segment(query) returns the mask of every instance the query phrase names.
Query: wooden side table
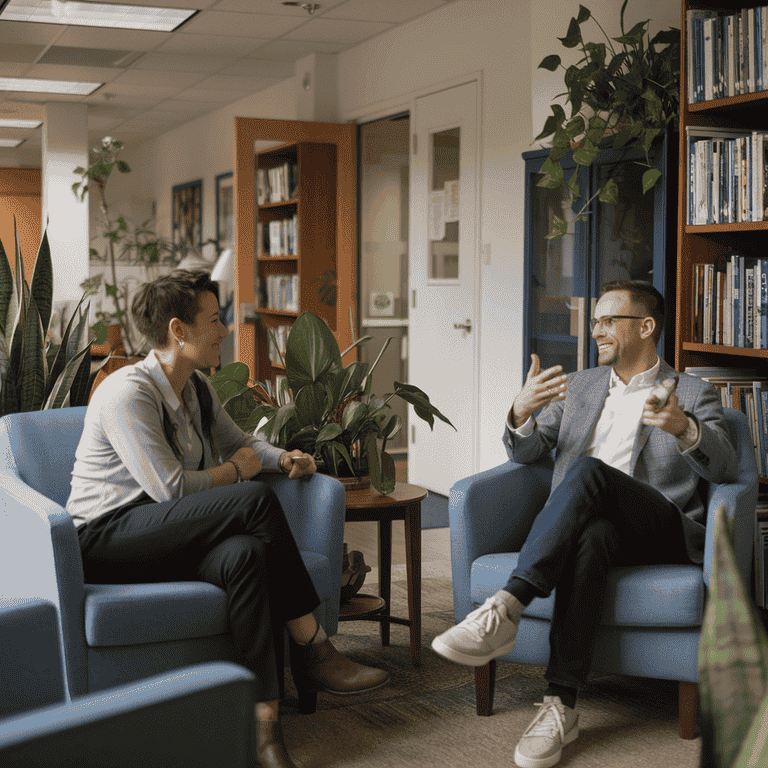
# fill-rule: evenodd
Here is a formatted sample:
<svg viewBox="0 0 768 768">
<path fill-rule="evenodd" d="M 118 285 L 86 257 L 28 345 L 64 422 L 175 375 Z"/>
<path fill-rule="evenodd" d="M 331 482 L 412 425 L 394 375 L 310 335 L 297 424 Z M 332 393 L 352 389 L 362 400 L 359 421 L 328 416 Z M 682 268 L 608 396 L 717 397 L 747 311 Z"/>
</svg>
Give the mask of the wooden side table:
<svg viewBox="0 0 768 768">
<path fill-rule="evenodd" d="M 379 600 L 371 595 L 356 595 L 348 607 L 342 610 L 339 621 L 358 620 L 379 621 L 382 646 L 390 645 L 390 625 L 394 623 L 409 626 L 412 664 L 418 666 L 421 659 L 421 502 L 427 495 L 427 490 L 418 486 L 398 482 L 390 495 L 382 495 L 372 487 L 346 491 L 346 521 L 352 522 L 367 521 L 377 521 L 379 526 Z M 405 529 L 406 567 L 408 598 L 408 619 L 392 616 L 389 611 L 391 592 L 392 520 L 403 520 Z"/>
</svg>

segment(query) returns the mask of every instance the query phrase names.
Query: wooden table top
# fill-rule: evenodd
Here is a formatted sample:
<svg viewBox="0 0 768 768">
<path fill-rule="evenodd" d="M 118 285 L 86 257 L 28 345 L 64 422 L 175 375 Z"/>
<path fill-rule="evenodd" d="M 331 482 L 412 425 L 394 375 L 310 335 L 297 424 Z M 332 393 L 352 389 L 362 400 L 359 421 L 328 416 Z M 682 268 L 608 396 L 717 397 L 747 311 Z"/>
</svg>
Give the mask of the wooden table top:
<svg viewBox="0 0 768 768">
<path fill-rule="evenodd" d="M 370 486 L 364 489 L 346 491 L 346 505 L 348 509 L 385 508 L 423 500 L 428 495 L 428 491 L 422 487 L 406 483 L 397 482 L 394 490 L 391 494 L 383 495 Z"/>
</svg>

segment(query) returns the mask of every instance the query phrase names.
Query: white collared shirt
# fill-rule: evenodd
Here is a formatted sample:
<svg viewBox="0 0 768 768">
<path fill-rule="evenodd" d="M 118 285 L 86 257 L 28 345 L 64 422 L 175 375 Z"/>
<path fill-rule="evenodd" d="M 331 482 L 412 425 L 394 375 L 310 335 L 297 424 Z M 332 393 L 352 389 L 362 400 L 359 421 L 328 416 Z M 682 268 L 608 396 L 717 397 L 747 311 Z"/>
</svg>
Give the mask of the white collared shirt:
<svg viewBox="0 0 768 768">
<path fill-rule="evenodd" d="M 202 437 L 201 415 L 194 384 L 188 381 L 182 394 L 190 412 L 187 416 L 182 403 L 173 390 L 153 349 L 143 361 L 121 368 L 109 375 L 95 391 L 89 404 L 72 474 L 71 491 L 66 507 L 77 527 L 125 504 L 139 499 L 144 491 L 156 502 L 166 501 L 210 488 L 213 479 L 207 469 L 218 464 Z M 265 470 L 277 471 L 283 450 L 239 429 L 223 408 L 212 386 L 206 381 L 212 396 L 213 436 L 222 461 L 242 447 L 252 447 Z M 181 456 L 177 457 L 167 439 L 163 427 L 163 408 L 164 404 L 174 430 Z M 198 469 L 202 458 L 204 469 Z"/>
<path fill-rule="evenodd" d="M 597 458 L 629 475 L 632 454 L 645 403 L 656 385 L 661 361 L 657 358 L 656 364 L 649 369 L 636 375 L 625 385 L 612 367 L 611 372 L 608 393 L 601 413 L 596 423 L 592 437 L 586 447 L 583 455 Z M 688 428 L 677 440 L 681 452 L 696 447 L 700 439 L 700 433 L 695 419 L 688 414 Z M 530 417 L 522 426 L 515 430 L 509 411 L 508 427 L 516 435 L 523 438 L 531 435 L 535 424 L 534 417 Z"/>
</svg>

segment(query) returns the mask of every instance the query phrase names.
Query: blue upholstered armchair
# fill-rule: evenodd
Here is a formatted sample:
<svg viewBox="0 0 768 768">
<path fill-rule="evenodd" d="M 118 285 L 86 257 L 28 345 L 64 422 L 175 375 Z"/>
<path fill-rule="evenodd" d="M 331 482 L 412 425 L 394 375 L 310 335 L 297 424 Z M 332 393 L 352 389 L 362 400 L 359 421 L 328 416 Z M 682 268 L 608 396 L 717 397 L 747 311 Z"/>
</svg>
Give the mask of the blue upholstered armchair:
<svg viewBox="0 0 768 768">
<path fill-rule="evenodd" d="M 60 618 L 67 684 L 71 696 L 78 696 L 192 664 L 213 661 L 240 661 L 232 644 L 227 621 L 224 591 L 212 584 L 195 582 L 107 585 L 85 583 L 76 529 L 64 507 L 70 491 L 70 479 L 86 407 L 8 415 L 0 419 L 0 598 L 11 599 L 41 597 L 55 604 Z M 337 629 L 342 568 L 345 495 L 340 482 L 320 474 L 294 481 L 281 474 L 266 475 L 280 500 L 322 604 L 315 613 L 330 637 Z"/>
<path fill-rule="evenodd" d="M 89 768 L 93 766 L 144 766 L 148 768 L 191 768 L 195 766 L 225 765 L 235 768 L 251 766 L 251 742 L 253 723 L 253 676 L 245 668 L 227 663 L 211 663 L 194 666 L 67 702 L 56 607 L 47 600 L 0 601 L 0 764 L 6 768 Z"/>
<path fill-rule="evenodd" d="M 713 554 L 713 526 L 708 527 L 703 567 L 695 565 L 640 566 L 616 568 L 610 573 L 600 629 L 593 657 L 593 669 L 609 673 L 680 681 L 680 738 L 693 738 L 696 709 L 698 643 Z M 505 585 L 533 521 L 549 495 L 553 464 L 549 459 L 527 466 L 510 462 L 457 482 L 451 489 L 449 510 L 455 619 L 458 624 L 472 610 Z M 734 524 L 736 556 L 740 572 L 749 584 L 753 543 L 753 526 L 758 483 L 754 449 L 746 416 L 727 407 L 726 418 L 739 461 L 737 483 L 711 486 L 703 481 L 700 489 L 710 511 L 722 503 Z M 534 599 L 523 614 L 514 651 L 502 660 L 545 666 L 548 662 L 550 623 L 555 595 L 545 599 Z M 490 716 L 493 704 L 495 661 L 476 670 L 477 714 Z"/>
</svg>

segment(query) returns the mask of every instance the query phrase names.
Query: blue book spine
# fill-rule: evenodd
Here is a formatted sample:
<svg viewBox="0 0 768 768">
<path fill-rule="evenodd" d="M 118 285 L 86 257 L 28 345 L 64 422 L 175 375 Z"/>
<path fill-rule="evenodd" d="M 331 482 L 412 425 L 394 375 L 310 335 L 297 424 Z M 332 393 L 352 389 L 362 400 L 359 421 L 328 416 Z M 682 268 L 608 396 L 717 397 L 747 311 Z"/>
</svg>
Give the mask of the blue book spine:
<svg viewBox="0 0 768 768">
<path fill-rule="evenodd" d="M 762 414 L 763 414 L 763 431 L 762 435 L 763 439 L 764 459 L 764 464 L 766 467 L 766 475 L 762 475 L 765 477 L 768 476 L 768 386 L 764 384 L 761 388 Z"/>
<path fill-rule="evenodd" d="M 762 262 L 760 291 L 760 312 L 761 334 L 761 349 L 768 349 L 768 259 L 763 259 Z"/>
<path fill-rule="evenodd" d="M 743 330 L 741 300 L 741 270 L 743 267 L 743 258 L 736 255 L 736 259 L 733 272 L 734 280 L 733 292 L 734 312 L 734 346 L 743 347 Z"/>
</svg>

